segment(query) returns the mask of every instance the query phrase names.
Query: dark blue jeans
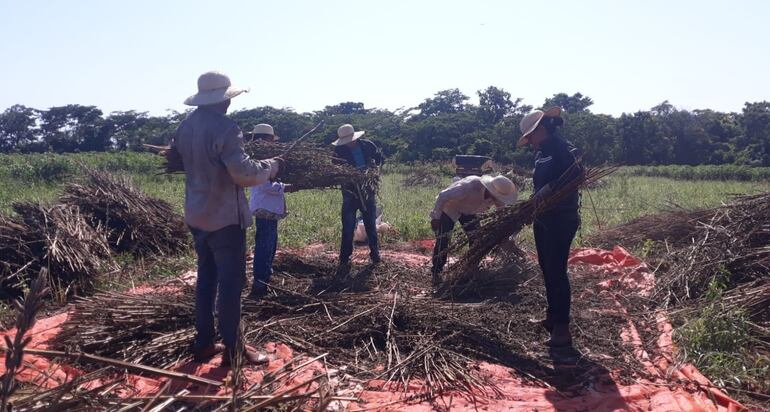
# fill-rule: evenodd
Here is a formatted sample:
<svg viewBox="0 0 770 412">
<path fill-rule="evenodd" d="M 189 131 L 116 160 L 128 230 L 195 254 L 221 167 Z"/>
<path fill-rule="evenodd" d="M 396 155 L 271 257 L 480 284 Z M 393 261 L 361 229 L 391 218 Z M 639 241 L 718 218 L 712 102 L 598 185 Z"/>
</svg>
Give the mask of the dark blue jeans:
<svg viewBox="0 0 770 412">
<path fill-rule="evenodd" d="M 363 221 L 370 250 L 370 255 L 372 259 L 379 259 L 379 254 L 378 241 L 376 229 L 376 196 L 372 193 L 364 193 L 364 198 L 363 203 L 358 197 L 347 191 L 343 191 L 343 197 L 341 214 L 342 224 L 342 236 L 339 260 L 340 264 L 349 263 L 353 250 L 353 245 L 354 233 L 357 223 L 357 211 L 360 210 L 363 216 Z"/>
<path fill-rule="evenodd" d="M 440 219 L 440 226 L 439 231 L 435 232 L 436 240 L 434 247 L 432 259 L 432 274 L 436 275 L 442 272 L 448 258 L 447 254 L 451 240 L 452 233 L 456 222 L 443 212 Z M 478 222 L 475 221 L 476 215 L 461 215 L 458 221 L 466 234 L 478 228 Z"/>
<path fill-rule="evenodd" d="M 553 214 L 546 214 L 536 217 L 533 228 L 539 264 L 543 273 L 548 306 L 547 313 L 547 318 L 554 323 L 570 323 L 571 291 L 567 270 L 570 247 L 580 223 L 579 213 L 570 211 Z"/>
<path fill-rule="evenodd" d="M 264 288 L 269 283 L 271 275 L 274 272 L 272 268 L 278 241 L 278 220 L 256 218 L 256 228 L 254 252 L 253 271 L 254 279 L 253 288 Z"/>
<path fill-rule="evenodd" d="M 203 348 L 214 343 L 215 339 L 214 314 L 215 302 L 218 314 L 218 329 L 224 343 L 228 348 L 236 348 L 241 312 L 241 293 L 245 276 L 245 255 L 246 245 L 245 230 L 238 225 L 233 225 L 211 232 L 191 228 L 198 260 L 196 292 L 196 302 L 195 323 L 196 331 L 195 348 Z"/>
</svg>

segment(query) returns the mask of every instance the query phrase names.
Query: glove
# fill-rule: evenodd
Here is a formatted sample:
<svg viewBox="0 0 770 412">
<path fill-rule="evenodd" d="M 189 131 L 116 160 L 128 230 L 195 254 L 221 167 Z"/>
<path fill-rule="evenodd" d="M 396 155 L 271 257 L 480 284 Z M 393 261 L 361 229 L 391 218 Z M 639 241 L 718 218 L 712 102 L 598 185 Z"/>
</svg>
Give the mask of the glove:
<svg viewBox="0 0 770 412">
<path fill-rule="evenodd" d="M 440 219 L 431 219 L 431 227 L 434 232 L 438 232 L 439 231 L 441 226 L 441 222 Z"/>
<path fill-rule="evenodd" d="M 293 185 L 291 184 L 285 184 L 284 187 L 284 192 L 287 193 L 293 193 L 298 191 L 300 190 Z"/>
</svg>

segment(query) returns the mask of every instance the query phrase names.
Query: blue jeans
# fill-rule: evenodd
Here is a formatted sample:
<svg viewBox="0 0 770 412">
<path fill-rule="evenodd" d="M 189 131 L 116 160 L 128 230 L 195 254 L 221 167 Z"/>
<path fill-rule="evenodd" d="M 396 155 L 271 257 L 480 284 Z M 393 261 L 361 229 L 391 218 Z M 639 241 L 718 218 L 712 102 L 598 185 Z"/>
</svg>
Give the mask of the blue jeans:
<svg viewBox="0 0 770 412">
<path fill-rule="evenodd" d="M 363 221 L 370 250 L 370 258 L 377 260 L 380 258 L 376 228 L 376 196 L 372 193 L 365 193 L 363 202 L 355 195 L 346 191 L 342 191 L 343 197 L 341 214 L 342 224 L 342 236 L 339 260 L 340 264 L 349 263 L 353 250 L 353 246 L 354 232 L 357 225 L 357 211 L 361 210 L 363 217 Z"/>
<path fill-rule="evenodd" d="M 440 218 L 440 229 L 435 233 L 436 237 L 432 258 L 432 274 L 436 275 L 442 272 L 448 258 L 447 254 L 451 240 L 451 236 L 455 226 L 455 222 L 443 212 Z M 465 233 L 468 234 L 478 228 L 478 222 L 475 221 L 476 215 L 461 215 L 458 220 Z"/>
<path fill-rule="evenodd" d="M 233 225 L 211 232 L 190 228 L 194 239 L 195 249 L 198 259 L 196 293 L 195 325 L 196 329 L 195 348 L 204 348 L 214 343 L 215 339 L 214 317 L 215 301 L 218 314 L 218 329 L 224 343 L 228 348 L 236 348 L 241 312 L 241 293 L 245 276 L 245 253 L 246 247 L 245 230 L 238 225 Z"/>
<path fill-rule="evenodd" d="M 254 280 L 252 288 L 264 288 L 269 283 L 271 275 L 274 272 L 272 268 L 277 246 L 278 238 L 278 220 L 256 218 L 256 228 L 254 252 L 253 270 Z"/>
</svg>

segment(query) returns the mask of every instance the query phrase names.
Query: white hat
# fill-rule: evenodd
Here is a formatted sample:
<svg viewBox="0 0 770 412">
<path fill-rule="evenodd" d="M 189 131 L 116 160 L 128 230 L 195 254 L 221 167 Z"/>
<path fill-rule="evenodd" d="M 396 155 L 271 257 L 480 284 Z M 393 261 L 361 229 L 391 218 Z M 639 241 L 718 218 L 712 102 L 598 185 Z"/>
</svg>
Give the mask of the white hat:
<svg viewBox="0 0 770 412">
<path fill-rule="evenodd" d="M 494 177 L 487 175 L 481 176 L 481 182 L 490 193 L 498 200 L 506 205 L 510 205 L 516 201 L 518 196 L 518 190 L 515 184 L 509 179 L 503 176 L 498 176 Z"/>
<path fill-rule="evenodd" d="M 361 131 L 355 132 L 353 126 L 349 124 L 344 124 L 338 128 L 337 135 L 338 133 L 338 139 L 331 143 L 335 146 L 345 145 L 349 143 L 358 139 L 365 134 L 365 131 Z"/>
<path fill-rule="evenodd" d="M 263 124 L 258 124 L 254 126 L 253 130 L 249 133 L 254 135 L 259 134 L 269 135 L 273 136 L 273 141 L 278 140 L 278 136 L 275 135 L 274 130 L 272 126 L 268 124 L 262 123 Z"/>
<path fill-rule="evenodd" d="M 228 76 L 222 73 L 214 71 L 210 71 L 200 75 L 197 82 L 198 86 L 198 93 L 187 98 L 184 102 L 185 105 L 196 106 L 209 105 L 223 102 L 250 90 L 231 87 L 231 82 Z"/>
<path fill-rule="evenodd" d="M 562 109 L 558 106 L 552 108 L 547 111 L 537 110 L 531 112 L 522 119 L 520 123 L 520 128 L 522 135 L 517 142 L 517 148 L 527 144 L 529 140 L 528 137 L 538 126 L 543 118 L 548 117 L 560 117 Z"/>
</svg>

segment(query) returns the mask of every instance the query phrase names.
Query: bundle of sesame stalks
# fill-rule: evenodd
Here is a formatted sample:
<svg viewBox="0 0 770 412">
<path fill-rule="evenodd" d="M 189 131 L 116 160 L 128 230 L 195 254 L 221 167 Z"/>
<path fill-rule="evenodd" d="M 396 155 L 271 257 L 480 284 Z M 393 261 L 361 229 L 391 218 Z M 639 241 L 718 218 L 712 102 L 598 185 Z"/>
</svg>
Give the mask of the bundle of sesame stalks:
<svg viewBox="0 0 770 412">
<path fill-rule="evenodd" d="M 358 187 L 376 192 L 379 188 L 379 168 L 371 167 L 366 171 L 361 171 L 347 164 L 340 159 L 336 159 L 332 153 L 325 149 L 307 144 L 299 144 L 292 146 L 286 143 L 269 142 L 261 140 L 254 140 L 245 144 L 245 151 L 253 160 L 261 160 L 273 158 L 279 156 L 285 160 L 285 171 L 282 171 L 279 177 L 282 182 L 294 185 L 296 189 L 319 189 L 341 187 Z M 181 157 L 177 151 L 168 147 L 145 145 L 148 149 L 155 151 L 166 158 L 162 167 L 163 173 L 183 173 L 185 169 Z"/>
<path fill-rule="evenodd" d="M 370 168 L 365 172 L 359 170 L 340 159 L 336 159 L 330 151 L 322 148 L 303 144 L 299 144 L 289 150 L 289 144 L 256 140 L 246 144 L 245 151 L 254 159 L 267 159 L 280 156 L 285 160 L 286 170 L 279 175 L 282 182 L 294 185 L 297 189 L 309 189 L 354 186 L 371 189 L 376 192 L 379 184 L 379 173 L 377 168 Z"/>
<path fill-rule="evenodd" d="M 84 216 L 93 227 L 101 227 L 107 229 L 110 247 L 119 252 L 128 252 L 138 256 L 161 255 L 173 255 L 188 249 L 188 231 L 180 214 L 175 211 L 173 206 L 164 200 L 149 196 L 135 186 L 128 177 L 113 175 L 107 172 L 85 168 L 86 178 L 68 184 L 64 190 L 64 194 L 60 199 L 62 203 L 78 207 Z"/>
<path fill-rule="evenodd" d="M 468 246 L 467 250 L 445 272 L 443 283 L 439 289 L 442 294 L 453 296 L 472 286 L 474 274 L 478 272 L 479 265 L 485 257 L 497 247 L 507 242 L 511 236 L 520 232 L 523 227 L 532 223 L 538 214 L 545 212 L 556 205 L 569 195 L 582 187 L 607 176 L 617 170 L 616 166 L 589 168 L 578 177 L 564 183 L 556 185 L 557 189 L 540 199 L 532 199 L 525 201 L 520 201 L 510 206 L 494 210 L 479 217 L 480 229 L 471 232 L 469 237 L 464 242 L 453 245 L 452 250 L 460 253 L 463 246 Z"/>
<path fill-rule="evenodd" d="M 0 296 L 18 296 L 19 292 L 27 285 L 30 278 L 42 268 L 50 269 L 50 287 L 56 298 L 90 290 L 94 280 L 98 274 L 114 268 L 105 233 L 101 228 L 92 228 L 77 207 L 66 205 L 45 206 L 39 203 L 23 202 L 11 205 L 19 219 L 0 219 L 3 223 L 12 225 L 3 229 L 0 233 L 12 228 L 20 239 L 0 238 L 0 251 L 17 245 L 22 247 L 1 257 L 3 266 L 7 265 L 16 270 L 13 274 L 4 274 L 1 282 L 3 289 Z"/>
</svg>

